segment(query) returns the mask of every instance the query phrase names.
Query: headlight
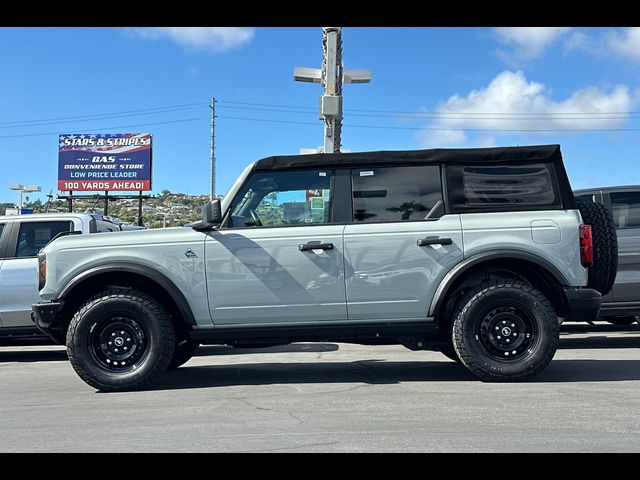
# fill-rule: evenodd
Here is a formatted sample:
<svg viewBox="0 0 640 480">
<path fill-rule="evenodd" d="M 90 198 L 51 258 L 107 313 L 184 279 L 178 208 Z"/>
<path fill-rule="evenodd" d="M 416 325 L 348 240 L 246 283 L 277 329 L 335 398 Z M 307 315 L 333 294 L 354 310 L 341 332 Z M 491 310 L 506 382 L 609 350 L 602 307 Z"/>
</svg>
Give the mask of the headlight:
<svg viewBox="0 0 640 480">
<path fill-rule="evenodd" d="M 44 286 L 46 282 L 46 254 L 41 252 L 38 255 L 38 290 L 41 290 Z"/>
</svg>

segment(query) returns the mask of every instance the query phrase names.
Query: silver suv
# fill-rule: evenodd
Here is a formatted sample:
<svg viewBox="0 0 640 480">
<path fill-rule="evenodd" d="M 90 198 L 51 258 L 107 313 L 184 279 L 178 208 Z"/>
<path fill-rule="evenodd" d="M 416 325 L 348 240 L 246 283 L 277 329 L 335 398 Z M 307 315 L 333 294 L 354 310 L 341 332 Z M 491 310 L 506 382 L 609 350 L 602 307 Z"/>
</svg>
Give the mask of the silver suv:
<svg viewBox="0 0 640 480">
<path fill-rule="evenodd" d="M 39 300 L 38 289 L 37 252 L 56 236 L 67 232 L 88 233 L 121 230 L 118 226 L 98 215 L 67 213 L 50 213 L 9 216 L 0 216 L 0 337 L 10 336 L 15 337 L 30 336 L 36 334 L 42 335 L 31 320 L 31 305 Z M 59 343 L 64 343 L 64 337 L 58 336 Z"/>
<path fill-rule="evenodd" d="M 64 333 L 72 367 L 85 382 L 100 390 L 124 390 L 148 387 L 166 368 L 175 368 L 190 359 L 199 343 L 262 346 L 302 341 L 337 341 L 372 345 L 401 344 L 412 350 L 438 349 L 485 381 L 527 381 L 544 369 L 554 356 L 559 338 L 559 317 L 597 318 L 601 295 L 587 272 L 594 259 L 594 233 L 589 225 L 584 225 L 565 172 L 559 145 L 509 148 L 372 152 L 269 157 L 255 162 L 244 171 L 222 201 L 216 200 L 204 206 L 202 221 L 182 228 L 129 232 L 107 237 L 63 237 L 52 242 L 39 254 L 41 303 L 34 305 L 34 320 L 43 331 Z"/>
<path fill-rule="evenodd" d="M 586 202 L 596 202 L 602 204 L 611 212 L 619 243 L 617 276 L 611 292 L 602 298 L 601 317 L 611 323 L 618 325 L 629 325 L 640 319 L 640 186 L 635 186 L 617 186 L 603 187 L 579 190 L 575 192 L 576 199 Z"/>
</svg>

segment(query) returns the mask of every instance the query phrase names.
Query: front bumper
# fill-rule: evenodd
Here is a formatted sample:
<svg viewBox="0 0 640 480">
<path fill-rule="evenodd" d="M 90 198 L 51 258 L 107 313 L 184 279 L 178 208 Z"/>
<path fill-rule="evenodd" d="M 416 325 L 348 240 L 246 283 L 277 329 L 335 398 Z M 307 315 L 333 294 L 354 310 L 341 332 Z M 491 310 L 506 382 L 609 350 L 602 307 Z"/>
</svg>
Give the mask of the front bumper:
<svg viewBox="0 0 640 480">
<path fill-rule="evenodd" d="M 564 289 L 567 306 L 566 319 L 576 321 L 592 321 L 598 319 L 602 297 L 601 293 L 593 289 L 578 287 L 565 287 Z"/>
<path fill-rule="evenodd" d="M 58 302 L 44 302 L 32 305 L 32 311 L 31 316 L 32 320 L 41 331 L 48 333 L 53 330 L 60 330 L 60 320 L 58 314 L 62 306 L 62 304 Z"/>
</svg>

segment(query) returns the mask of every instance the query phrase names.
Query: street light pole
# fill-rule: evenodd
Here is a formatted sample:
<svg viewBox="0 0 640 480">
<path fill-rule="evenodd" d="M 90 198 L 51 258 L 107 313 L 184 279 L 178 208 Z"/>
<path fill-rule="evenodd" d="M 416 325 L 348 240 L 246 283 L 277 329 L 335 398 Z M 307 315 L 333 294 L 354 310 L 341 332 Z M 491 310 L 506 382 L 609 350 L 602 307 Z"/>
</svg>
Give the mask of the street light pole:
<svg viewBox="0 0 640 480">
<path fill-rule="evenodd" d="M 41 186 L 25 186 L 21 184 L 10 184 L 9 187 L 11 190 L 15 190 L 19 191 L 19 204 L 18 206 L 19 214 L 22 214 L 23 198 L 23 192 L 29 193 L 34 192 L 41 192 Z"/>
<path fill-rule="evenodd" d="M 367 70 L 354 70 L 344 71 L 342 60 L 342 27 L 323 27 L 323 58 L 322 69 L 317 69 L 301 67 L 294 67 L 294 81 L 321 83 L 324 88 L 324 94 L 321 98 L 320 107 L 320 117 L 324 122 L 324 153 L 340 153 L 341 141 L 341 134 L 343 114 L 342 109 L 342 84 L 347 83 L 369 83 L 371 79 L 371 72 Z"/>
<path fill-rule="evenodd" d="M 215 188 L 216 168 L 215 149 L 215 120 L 216 116 L 215 112 L 216 100 L 213 96 L 210 106 L 211 112 L 210 135 L 210 202 L 214 199 L 216 195 Z"/>
</svg>

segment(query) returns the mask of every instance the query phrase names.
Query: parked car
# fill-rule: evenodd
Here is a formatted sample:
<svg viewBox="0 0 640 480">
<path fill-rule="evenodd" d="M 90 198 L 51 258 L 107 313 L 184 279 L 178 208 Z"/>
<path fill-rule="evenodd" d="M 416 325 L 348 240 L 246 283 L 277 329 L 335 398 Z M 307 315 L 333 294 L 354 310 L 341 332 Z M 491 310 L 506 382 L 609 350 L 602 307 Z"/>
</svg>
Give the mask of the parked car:
<svg viewBox="0 0 640 480">
<path fill-rule="evenodd" d="M 577 190 L 575 194 L 576 199 L 585 202 L 596 202 L 605 206 L 611 214 L 617 231 L 618 241 L 618 267 L 616 279 L 611 292 L 602 298 L 601 317 L 611 323 L 618 325 L 628 325 L 638 321 L 640 317 L 640 186 L 617 186 L 601 187 Z"/>
<path fill-rule="evenodd" d="M 38 291 L 37 252 L 53 238 L 63 232 L 75 231 L 81 233 L 116 231 L 119 227 L 105 220 L 101 216 L 71 213 L 52 213 L 50 214 L 33 214 L 9 216 L 0 216 L 0 336 L 21 336 L 42 335 L 31 320 L 31 305 L 39 300 Z M 55 336 L 58 343 L 64 343 L 62 336 Z"/>
<path fill-rule="evenodd" d="M 163 371 L 189 361 L 199 343 L 258 346 L 304 341 L 338 341 L 371 345 L 400 344 L 412 350 L 438 349 L 485 381 L 526 381 L 543 371 L 555 354 L 559 337 L 559 317 L 596 319 L 603 291 L 610 289 L 615 274 L 614 255 L 604 250 L 603 233 L 616 233 L 597 206 L 588 210 L 593 226 L 584 224 L 565 171 L 559 145 L 483 149 L 447 149 L 267 157 L 252 164 L 240 176 L 223 200 L 215 199 L 204 206 L 202 220 L 184 227 L 127 232 L 102 238 L 69 236 L 54 240 L 39 253 L 41 302 L 34 305 L 34 320 L 42 330 L 64 336 L 71 365 L 86 384 L 105 391 L 139 389 L 151 385 Z M 599 254 L 594 265 L 594 240 Z"/>
</svg>

